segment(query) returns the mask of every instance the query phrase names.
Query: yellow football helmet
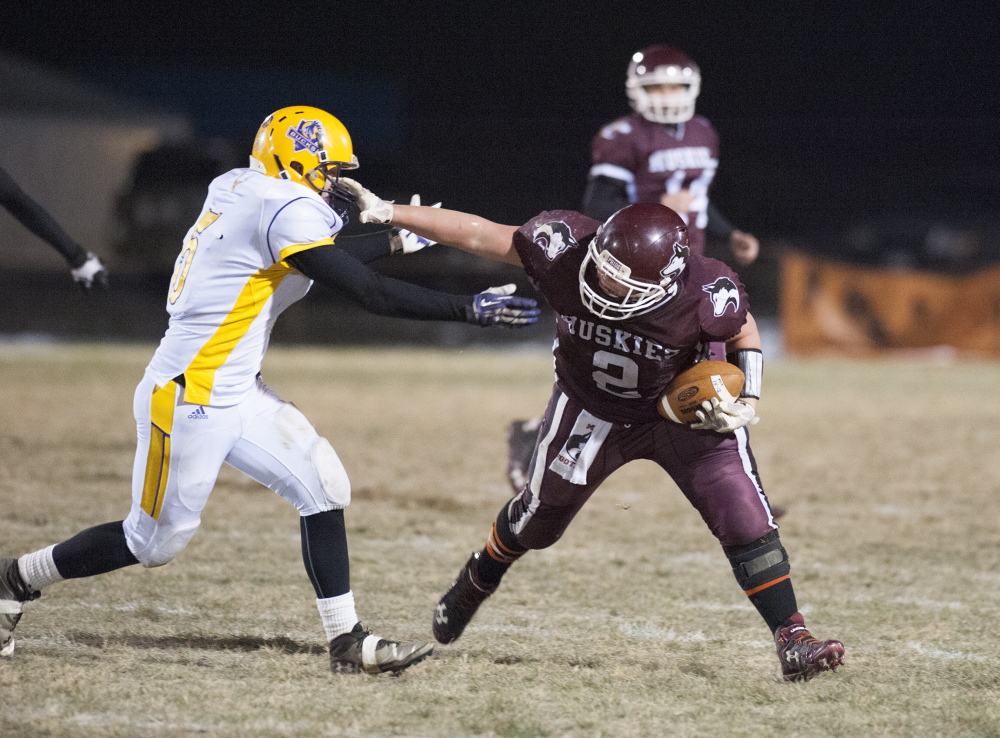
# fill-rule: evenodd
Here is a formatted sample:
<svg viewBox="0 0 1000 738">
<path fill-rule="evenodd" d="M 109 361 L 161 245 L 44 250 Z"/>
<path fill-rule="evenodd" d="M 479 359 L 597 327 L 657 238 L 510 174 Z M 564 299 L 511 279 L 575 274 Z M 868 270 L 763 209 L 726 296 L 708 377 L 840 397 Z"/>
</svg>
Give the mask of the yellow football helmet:
<svg viewBox="0 0 1000 738">
<path fill-rule="evenodd" d="M 267 117 L 261 125 L 255 139 L 250 159 L 250 168 L 268 175 L 305 184 L 328 197 L 332 196 L 341 171 L 358 168 L 359 164 L 347 129 L 336 117 L 320 109 L 306 106 L 282 108 Z"/>
</svg>

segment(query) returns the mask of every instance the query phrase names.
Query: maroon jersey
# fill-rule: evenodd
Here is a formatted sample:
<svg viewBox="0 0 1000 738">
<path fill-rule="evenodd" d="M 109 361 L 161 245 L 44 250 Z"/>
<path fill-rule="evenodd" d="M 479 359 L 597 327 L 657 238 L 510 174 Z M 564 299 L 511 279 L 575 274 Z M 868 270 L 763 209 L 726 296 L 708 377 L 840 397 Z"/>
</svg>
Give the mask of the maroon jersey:
<svg viewBox="0 0 1000 738">
<path fill-rule="evenodd" d="M 536 216 L 517 231 L 512 242 L 530 279 L 557 313 L 557 338 L 554 350 L 557 382 L 565 393 L 581 402 L 595 416 L 616 423 L 650 422 L 658 419 L 657 402 L 670 380 L 694 361 L 704 343 L 724 341 L 736 335 L 747 319 L 747 296 L 738 278 L 723 262 L 692 254 L 679 280 L 681 287 L 677 295 L 663 305 L 646 314 L 619 321 L 598 318 L 585 307 L 580 296 L 579 271 L 589 243 L 601 223 L 574 211 L 547 211 Z"/>
<path fill-rule="evenodd" d="M 670 126 L 649 121 L 636 112 L 603 126 L 593 140 L 591 177 L 604 176 L 625 182 L 631 202 L 659 202 L 661 195 L 688 189 L 694 197 L 689 214 L 682 214 L 688 224 L 691 253 L 703 254 L 705 243 L 704 229 L 707 223 L 708 192 L 718 165 L 718 136 L 708 119 L 697 116 L 686 122 Z"/>
</svg>

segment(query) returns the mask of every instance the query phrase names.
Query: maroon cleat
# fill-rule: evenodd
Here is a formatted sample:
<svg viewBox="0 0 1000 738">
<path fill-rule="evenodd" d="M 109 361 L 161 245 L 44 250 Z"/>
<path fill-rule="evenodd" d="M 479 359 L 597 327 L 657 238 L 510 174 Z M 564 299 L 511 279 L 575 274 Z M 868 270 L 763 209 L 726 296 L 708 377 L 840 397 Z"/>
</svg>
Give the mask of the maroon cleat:
<svg viewBox="0 0 1000 738">
<path fill-rule="evenodd" d="M 469 559 L 450 588 L 440 600 L 435 610 L 432 627 L 436 640 L 445 645 L 457 640 L 481 604 L 497 589 L 497 585 L 490 585 L 481 581 L 476 573 L 476 563 L 481 553 L 476 552 Z"/>
<path fill-rule="evenodd" d="M 781 663 L 784 681 L 805 681 L 824 671 L 835 671 L 837 667 L 843 665 L 845 649 L 841 642 L 834 640 L 820 641 L 812 636 L 803 623 L 794 621 L 792 625 L 776 629 L 775 636 L 778 657 Z"/>
</svg>

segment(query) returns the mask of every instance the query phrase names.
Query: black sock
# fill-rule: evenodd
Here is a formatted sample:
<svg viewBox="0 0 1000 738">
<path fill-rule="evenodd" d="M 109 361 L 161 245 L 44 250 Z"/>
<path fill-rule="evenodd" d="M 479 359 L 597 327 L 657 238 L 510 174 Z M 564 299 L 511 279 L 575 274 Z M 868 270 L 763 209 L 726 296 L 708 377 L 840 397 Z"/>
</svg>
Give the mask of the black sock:
<svg viewBox="0 0 1000 738">
<path fill-rule="evenodd" d="M 316 593 L 317 598 L 323 599 L 345 594 L 350 591 L 350 578 L 349 557 L 343 508 L 300 517 L 300 525 L 303 559 L 307 573 Z"/>
<path fill-rule="evenodd" d="M 500 580 L 513 563 L 529 550 L 519 544 L 509 529 L 508 505 L 505 504 L 498 515 L 487 542 L 478 559 L 477 572 L 481 580 L 486 584 L 493 585 L 499 584 Z"/>
<path fill-rule="evenodd" d="M 790 578 L 786 579 L 768 588 L 749 596 L 749 600 L 756 608 L 767 624 L 772 634 L 777 628 L 791 624 L 791 616 L 797 612 L 796 599 Z"/>
<path fill-rule="evenodd" d="M 768 625 L 772 633 L 780 626 L 784 625 L 797 610 L 796 600 L 790 578 L 790 570 L 787 554 L 779 540 L 778 531 L 774 530 L 748 545 L 723 547 L 730 561 L 735 576 L 741 587 Z"/>
<path fill-rule="evenodd" d="M 105 573 L 139 563 L 128 547 L 123 527 L 123 521 L 116 521 L 95 526 L 82 531 L 66 541 L 55 546 L 53 550 L 53 560 L 60 575 L 66 579 L 87 577 Z"/>
</svg>

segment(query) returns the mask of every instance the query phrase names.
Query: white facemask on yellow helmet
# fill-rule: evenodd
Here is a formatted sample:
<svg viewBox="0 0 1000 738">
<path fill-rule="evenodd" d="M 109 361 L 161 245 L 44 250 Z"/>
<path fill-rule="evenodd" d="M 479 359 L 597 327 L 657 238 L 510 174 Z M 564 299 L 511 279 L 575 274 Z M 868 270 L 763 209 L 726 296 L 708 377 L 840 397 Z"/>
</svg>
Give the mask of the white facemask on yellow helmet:
<svg viewBox="0 0 1000 738">
<path fill-rule="evenodd" d="M 258 130 L 250 158 L 250 168 L 270 176 L 293 181 L 306 185 L 330 198 L 335 188 L 341 172 L 359 167 L 347 129 L 336 117 L 320 109 L 306 106 L 282 108 L 267 117 Z"/>
</svg>

